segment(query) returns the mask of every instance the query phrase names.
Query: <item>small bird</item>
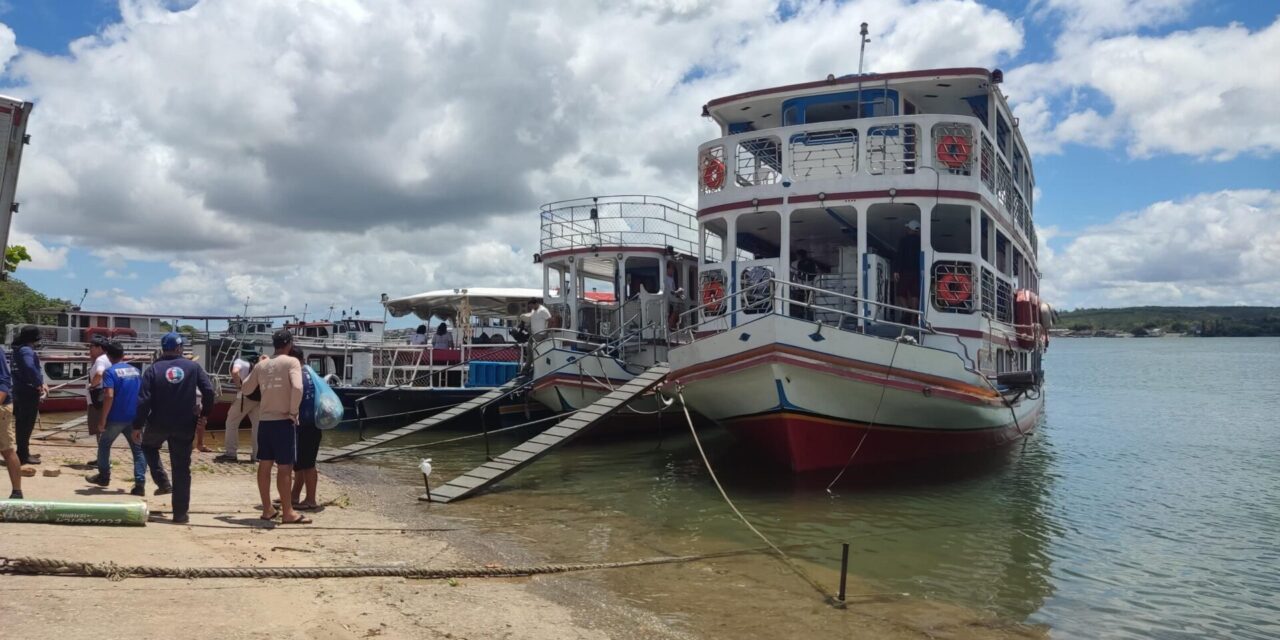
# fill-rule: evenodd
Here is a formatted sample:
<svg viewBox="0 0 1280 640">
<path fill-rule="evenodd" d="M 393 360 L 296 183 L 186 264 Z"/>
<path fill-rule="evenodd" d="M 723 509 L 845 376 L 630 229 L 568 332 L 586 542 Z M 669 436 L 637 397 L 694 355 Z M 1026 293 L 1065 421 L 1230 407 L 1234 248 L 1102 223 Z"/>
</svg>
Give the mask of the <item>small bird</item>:
<svg viewBox="0 0 1280 640">
<path fill-rule="evenodd" d="M 432 473 L 432 469 L 431 458 L 422 459 L 419 467 L 424 476 L 428 476 Z"/>
</svg>

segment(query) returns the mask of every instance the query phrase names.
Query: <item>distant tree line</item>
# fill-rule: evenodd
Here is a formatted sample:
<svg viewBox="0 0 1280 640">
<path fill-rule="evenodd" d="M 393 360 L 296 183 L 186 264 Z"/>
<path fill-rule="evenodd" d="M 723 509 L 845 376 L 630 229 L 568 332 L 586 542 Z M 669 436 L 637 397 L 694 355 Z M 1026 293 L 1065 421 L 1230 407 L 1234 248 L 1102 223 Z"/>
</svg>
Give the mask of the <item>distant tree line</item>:
<svg viewBox="0 0 1280 640">
<path fill-rule="evenodd" d="M 1125 308 L 1083 308 L 1060 313 L 1059 326 L 1075 331 L 1124 331 L 1139 337 L 1161 332 L 1186 334 L 1207 337 L 1237 337 L 1280 336 L 1280 307 L 1129 307 Z"/>
</svg>

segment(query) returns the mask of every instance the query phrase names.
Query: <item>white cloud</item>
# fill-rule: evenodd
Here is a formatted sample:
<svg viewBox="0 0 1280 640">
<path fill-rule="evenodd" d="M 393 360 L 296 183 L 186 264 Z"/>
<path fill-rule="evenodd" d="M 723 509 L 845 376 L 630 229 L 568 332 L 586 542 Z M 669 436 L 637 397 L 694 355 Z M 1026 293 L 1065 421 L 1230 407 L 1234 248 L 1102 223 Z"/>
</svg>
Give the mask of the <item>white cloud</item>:
<svg viewBox="0 0 1280 640">
<path fill-rule="evenodd" d="M 1205 27 L 1155 36 L 1123 35 L 1096 38 L 1092 32 L 1070 32 L 1057 42 L 1055 58 L 1051 62 L 1027 64 L 1010 71 L 1006 85 L 1015 95 L 1019 115 L 1030 114 L 1022 131 L 1035 151 L 1057 151 L 1064 142 L 1106 147 L 1120 141 L 1134 158 L 1169 153 L 1226 161 L 1241 154 L 1271 155 L 1280 150 L 1280 79 L 1271 71 L 1280 57 L 1280 17 L 1269 26 L 1252 32 L 1238 23 L 1223 27 Z M 1099 113 L 1089 102 L 1099 102 L 1106 113 Z"/>
<path fill-rule="evenodd" d="M 1022 48 L 1021 27 L 1005 15 L 971 0 L 864 0 L 846 3 L 798 2 L 788 20 L 780 20 L 773 0 L 672 0 L 431 3 L 391 0 L 337 2 L 232 0 L 196 3 L 131 0 L 122 3 L 122 22 L 72 44 L 68 57 L 25 51 L 10 63 L 11 92 L 38 101 L 20 187 L 26 233 L 66 236 L 123 274 L 121 259 L 149 258 L 172 272 L 158 288 L 120 303 L 186 311 L 238 309 L 246 295 L 265 308 L 349 302 L 446 286 L 535 284 L 536 208 L 540 202 L 604 193 L 655 193 L 688 202 L 693 198 L 695 146 L 716 133 L 698 114 L 702 104 L 719 95 L 855 71 L 858 52 L 848 36 L 864 20 L 874 27 L 867 67 L 879 71 L 936 66 L 992 66 Z"/>
<path fill-rule="evenodd" d="M 34 236 L 16 231 L 11 234 L 9 241 L 10 245 L 20 245 L 26 248 L 31 258 L 30 262 L 23 262 L 19 265 L 18 270 L 55 270 L 65 268 L 70 247 L 64 246 L 52 246 L 44 244 Z"/>
<path fill-rule="evenodd" d="M 4 71 L 10 60 L 18 54 L 18 49 L 16 41 L 16 35 L 12 29 L 3 23 L 0 23 L 0 72 Z"/>
<path fill-rule="evenodd" d="M 1040 258 L 1046 292 L 1060 306 L 1125 306 L 1149 304 L 1239 304 L 1274 305 L 1280 297 L 1280 250 L 1280 190 L 1239 190 L 1202 194 L 1177 202 L 1158 202 L 1139 212 L 1127 214 L 1110 223 L 1083 230 L 1057 251 L 1042 251 Z"/>
<path fill-rule="evenodd" d="M 1176 22 L 1184 18 L 1192 5 L 1196 4 L 1198 0 L 1042 0 L 1039 4 L 1046 12 L 1058 14 L 1066 32 L 1076 34 L 1094 34 L 1120 32 L 1155 27 Z"/>
</svg>

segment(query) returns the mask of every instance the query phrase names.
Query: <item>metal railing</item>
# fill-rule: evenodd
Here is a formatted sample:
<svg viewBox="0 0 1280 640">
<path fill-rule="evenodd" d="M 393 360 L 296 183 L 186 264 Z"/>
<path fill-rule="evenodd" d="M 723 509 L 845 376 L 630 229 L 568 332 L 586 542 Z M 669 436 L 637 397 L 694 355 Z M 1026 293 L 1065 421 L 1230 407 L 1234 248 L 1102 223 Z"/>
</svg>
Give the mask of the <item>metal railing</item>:
<svg viewBox="0 0 1280 640">
<path fill-rule="evenodd" d="M 541 207 L 541 234 L 540 249 L 543 253 L 561 250 L 585 249 L 593 247 L 635 247 L 664 249 L 668 247 L 687 255 L 697 255 L 699 237 L 695 211 L 663 197 L 639 195 L 623 195 L 577 199 L 546 204 Z"/>
</svg>

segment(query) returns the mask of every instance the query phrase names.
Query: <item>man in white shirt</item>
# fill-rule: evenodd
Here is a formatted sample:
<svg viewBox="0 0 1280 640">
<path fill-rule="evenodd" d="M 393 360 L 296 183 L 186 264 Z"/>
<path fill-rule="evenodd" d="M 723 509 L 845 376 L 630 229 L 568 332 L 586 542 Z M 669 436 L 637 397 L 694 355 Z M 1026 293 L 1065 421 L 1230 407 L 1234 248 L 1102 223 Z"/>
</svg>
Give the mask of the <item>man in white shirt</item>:
<svg viewBox="0 0 1280 640">
<path fill-rule="evenodd" d="M 552 316 L 551 312 L 545 307 L 539 299 L 531 299 L 528 304 L 529 312 L 529 323 L 531 334 L 531 341 L 547 330 Z"/>
<path fill-rule="evenodd" d="M 100 425 L 102 416 L 103 399 L 102 382 L 105 371 L 111 367 L 111 362 L 105 351 L 106 340 L 96 335 L 89 346 L 89 353 L 92 360 L 89 376 L 89 392 L 87 410 L 88 433 L 96 439 L 101 435 Z M 98 463 L 96 458 L 88 464 L 96 468 Z"/>
<path fill-rule="evenodd" d="M 215 462 L 238 462 L 239 428 L 244 418 L 248 417 L 251 423 L 251 460 L 257 460 L 258 448 L 258 440 L 257 436 L 260 419 L 259 405 L 260 391 L 256 390 L 248 395 L 239 390 L 229 409 L 225 425 L 225 452 L 215 458 Z M 231 378 L 238 390 L 243 389 L 245 383 L 252 374 L 253 366 L 247 359 L 238 358 L 232 363 Z M 258 355 L 248 355 L 256 359 Z"/>
</svg>

